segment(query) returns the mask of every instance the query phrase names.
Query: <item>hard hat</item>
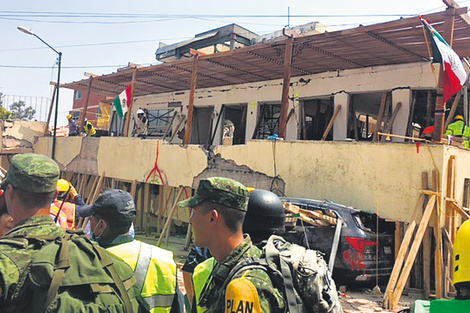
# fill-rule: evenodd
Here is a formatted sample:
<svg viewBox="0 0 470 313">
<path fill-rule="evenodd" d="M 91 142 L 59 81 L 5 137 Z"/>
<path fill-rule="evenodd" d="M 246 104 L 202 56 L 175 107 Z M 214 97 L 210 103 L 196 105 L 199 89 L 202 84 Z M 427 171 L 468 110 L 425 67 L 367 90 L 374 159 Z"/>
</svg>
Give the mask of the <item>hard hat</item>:
<svg viewBox="0 0 470 313">
<path fill-rule="evenodd" d="M 277 195 L 270 191 L 261 189 L 257 189 L 250 192 L 247 212 L 245 216 L 243 227 L 243 232 L 248 233 L 252 238 L 255 243 L 266 239 L 275 232 L 278 233 L 285 231 L 285 215 L 282 200 Z"/>
<path fill-rule="evenodd" d="M 145 114 L 145 112 L 140 108 L 139 108 L 136 113 L 139 114 Z"/>
<path fill-rule="evenodd" d="M 68 114 L 66 117 L 68 120 L 72 118 L 74 116 L 72 114 Z"/>
<path fill-rule="evenodd" d="M 470 283 L 470 251 L 469 247 L 468 242 L 470 242 L 470 220 L 466 220 L 460 227 L 455 238 L 453 252 L 454 256 L 453 269 L 453 279 L 452 283 L 457 291 L 459 290 L 459 284 L 466 283 Z"/>
<path fill-rule="evenodd" d="M 456 116 L 455 116 L 454 120 L 460 120 L 464 121 L 464 119 L 462 115 L 458 115 Z"/>
<path fill-rule="evenodd" d="M 66 192 L 68 191 L 70 187 L 70 183 L 67 180 L 63 179 L 59 179 L 57 182 L 57 190 L 60 192 Z"/>
</svg>

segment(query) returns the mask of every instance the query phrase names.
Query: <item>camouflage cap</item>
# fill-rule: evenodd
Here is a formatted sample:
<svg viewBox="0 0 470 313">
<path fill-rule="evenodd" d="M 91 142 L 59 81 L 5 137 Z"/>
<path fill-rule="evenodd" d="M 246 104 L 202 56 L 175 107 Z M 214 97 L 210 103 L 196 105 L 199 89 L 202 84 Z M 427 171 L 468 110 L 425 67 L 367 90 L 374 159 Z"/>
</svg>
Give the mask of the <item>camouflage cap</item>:
<svg viewBox="0 0 470 313">
<path fill-rule="evenodd" d="M 243 211 L 246 211 L 249 198 L 249 194 L 247 188 L 242 184 L 232 179 L 223 177 L 211 177 L 200 181 L 196 194 L 192 197 L 178 203 L 179 207 L 194 207 L 203 202 L 203 201 L 207 201 L 221 204 L 227 207 Z"/>
<path fill-rule="evenodd" d="M 57 182 L 60 174 L 60 170 L 56 162 L 47 156 L 31 153 L 15 155 L 10 162 L 10 167 L 4 179 L 1 183 L 1 187 L 4 187 L 10 184 L 14 187 L 21 190 L 37 193 L 43 193 L 55 191 L 57 187 Z"/>
</svg>

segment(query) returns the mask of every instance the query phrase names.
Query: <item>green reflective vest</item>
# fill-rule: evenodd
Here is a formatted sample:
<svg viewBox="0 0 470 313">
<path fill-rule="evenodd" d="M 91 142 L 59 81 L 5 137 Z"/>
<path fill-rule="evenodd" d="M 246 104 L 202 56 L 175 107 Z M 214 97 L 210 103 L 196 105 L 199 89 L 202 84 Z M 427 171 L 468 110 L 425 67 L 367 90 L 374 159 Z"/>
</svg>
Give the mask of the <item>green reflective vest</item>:
<svg viewBox="0 0 470 313">
<path fill-rule="evenodd" d="M 215 266 L 215 258 L 212 257 L 197 265 L 194 270 L 193 274 L 193 278 L 194 292 L 196 306 L 199 302 L 200 296 L 206 282 L 210 276 L 214 266 Z M 197 306 L 197 312 L 202 313 L 206 311 L 206 309 L 201 307 Z"/>
<path fill-rule="evenodd" d="M 470 127 L 466 126 L 464 121 L 459 120 L 451 124 L 449 124 L 444 135 L 447 136 L 451 136 L 464 137 L 469 138 L 470 136 Z"/>
<path fill-rule="evenodd" d="M 173 252 L 135 240 L 105 249 L 124 260 L 134 271 L 135 278 L 143 299 L 148 305 L 151 313 L 169 313 L 175 296 L 177 284 L 177 268 L 173 258 Z"/>
</svg>

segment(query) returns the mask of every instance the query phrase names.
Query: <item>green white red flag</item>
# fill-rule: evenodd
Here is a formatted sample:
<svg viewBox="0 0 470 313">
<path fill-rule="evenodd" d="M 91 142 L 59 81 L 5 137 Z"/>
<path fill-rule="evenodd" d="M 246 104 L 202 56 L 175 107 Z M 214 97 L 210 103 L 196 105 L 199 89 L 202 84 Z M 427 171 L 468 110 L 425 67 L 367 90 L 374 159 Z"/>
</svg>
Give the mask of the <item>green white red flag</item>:
<svg viewBox="0 0 470 313">
<path fill-rule="evenodd" d="M 128 110 L 129 105 L 132 98 L 132 87 L 130 84 L 125 90 L 120 93 L 118 97 L 115 98 L 113 102 L 116 108 L 116 110 L 121 120 Z"/>
<path fill-rule="evenodd" d="M 467 78 L 467 74 L 461 61 L 461 60 L 454 50 L 450 47 L 443 37 L 435 30 L 425 18 L 421 17 L 420 18 L 431 40 L 432 53 L 433 63 L 441 63 L 443 72 L 443 101 L 445 102 L 448 100 L 462 88 Z"/>
</svg>

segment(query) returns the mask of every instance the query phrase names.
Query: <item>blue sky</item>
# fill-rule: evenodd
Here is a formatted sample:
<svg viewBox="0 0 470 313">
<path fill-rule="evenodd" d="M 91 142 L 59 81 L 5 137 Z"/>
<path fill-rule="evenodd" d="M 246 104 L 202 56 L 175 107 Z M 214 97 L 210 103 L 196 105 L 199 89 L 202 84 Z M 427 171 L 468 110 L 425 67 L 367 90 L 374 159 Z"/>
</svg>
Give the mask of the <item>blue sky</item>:
<svg viewBox="0 0 470 313">
<path fill-rule="evenodd" d="M 279 30 L 288 25 L 293 26 L 316 21 L 339 30 L 385 21 L 444 10 L 446 5 L 440 0 L 398 0 L 394 1 L 338 0 L 325 1 L 311 0 L 293 1 L 261 0 L 215 1 L 209 0 L 189 1 L 185 0 L 175 1 L 136 0 L 132 1 L 87 0 L 75 1 L 53 0 L 24 0 L 20 1 L 3 1 L 0 12 L 0 92 L 6 95 L 52 98 L 52 89 L 49 82 L 57 80 L 56 54 L 33 36 L 26 35 L 17 30 L 17 26 L 26 26 L 57 50 L 63 52 L 61 83 L 85 79 L 84 72 L 100 75 L 115 72 L 118 67 L 124 66 L 131 62 L 145 65 L 156 64 L 155 53 L 159 42 L 172 43 L 191 38 L 198 33 L 232 23 L 236 23 L 260 35 Z M 73 91 L 61 88 L 59 108 L 59 125 L 66 125 L 65 116 L 71 108 Z M 461 7 L 469 5 L 470 0 L 458 1 Z M 291 17 L 287 19 L 288 11 Z"/>
</svg>

